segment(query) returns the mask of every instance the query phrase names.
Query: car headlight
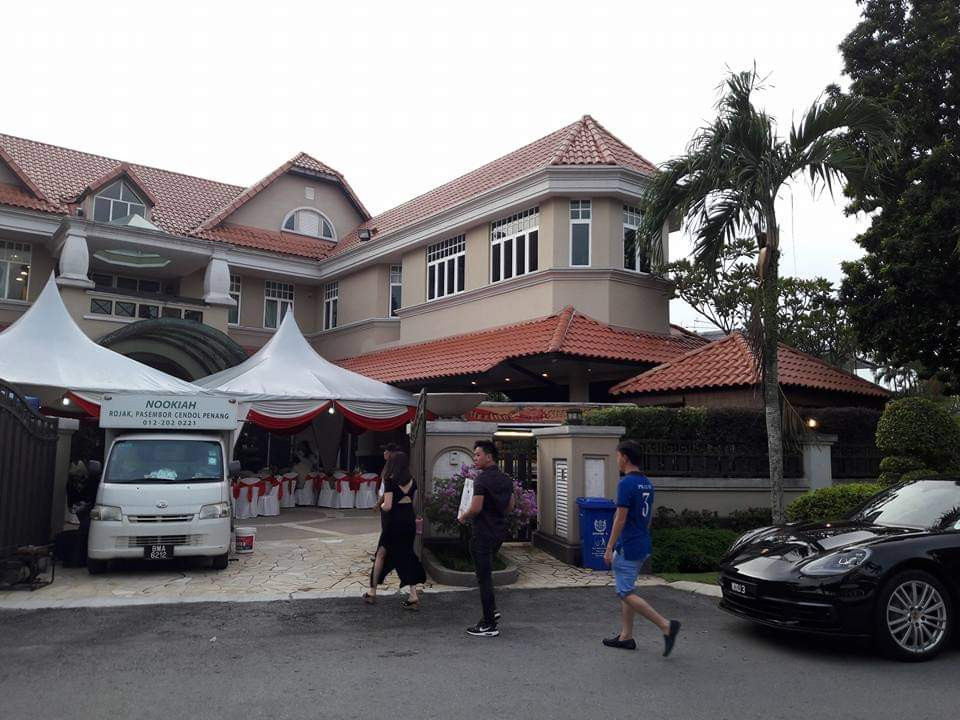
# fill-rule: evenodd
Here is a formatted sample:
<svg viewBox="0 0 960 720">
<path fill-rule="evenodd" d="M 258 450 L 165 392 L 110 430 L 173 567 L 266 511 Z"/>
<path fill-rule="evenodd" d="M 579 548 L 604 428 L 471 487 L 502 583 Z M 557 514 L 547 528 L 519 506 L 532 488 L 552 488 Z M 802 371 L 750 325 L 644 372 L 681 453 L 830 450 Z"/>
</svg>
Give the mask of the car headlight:
<svg viewBox="0 0 960 720">
<path fill-rule="evenodd" d="M 773 529 L 770 527 L 762 527 L 751 531 L 750 531 L 740 536 L 731 546 L 728 552 L 731 552 L 746 544 Z"/>
<path fill-rule="evenodd" d="M 199 520 L 224 518 L 229 516 L 231 508 L 230 503 L 224 502 L 211 504 L 202 506 L 200 510 L 199 516 Z"/>
<path fill-rule="evenodd" d="M 93 507 L 90 514 L 91 521 L 122 521 L 122 512 L 120 507 L 101 505 L 98 504 Z"/>
<path fill-rule="evenodd" d="M 862 565 L 869 558 L 871 553 L 869 549 L 861 548 L 855 548 L 838 552 L 816 559 L 799 569 L 803 575 L 814 576 L 827 576 L 844 574 Z"/>
</svg>

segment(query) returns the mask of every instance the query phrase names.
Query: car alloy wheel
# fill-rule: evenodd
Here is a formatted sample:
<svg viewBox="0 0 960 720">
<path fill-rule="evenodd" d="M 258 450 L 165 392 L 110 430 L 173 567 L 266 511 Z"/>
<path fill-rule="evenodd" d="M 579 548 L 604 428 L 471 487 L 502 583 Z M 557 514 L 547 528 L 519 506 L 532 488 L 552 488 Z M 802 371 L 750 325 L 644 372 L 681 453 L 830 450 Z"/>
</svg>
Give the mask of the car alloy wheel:
<svg viewBox="0 0 960 720">
<path fill-rule="evenodd" d="M 882 629 L 889 648 L 899 657 L 906 660 L 924 660 L 934 656 L 941 650 L 951 629 L 950 602 L 946 591 L 936 578 L 922 571 L 910 571 L 897 576 L 888 586 L 882 597 L 881 616 Z"/>
</svg>

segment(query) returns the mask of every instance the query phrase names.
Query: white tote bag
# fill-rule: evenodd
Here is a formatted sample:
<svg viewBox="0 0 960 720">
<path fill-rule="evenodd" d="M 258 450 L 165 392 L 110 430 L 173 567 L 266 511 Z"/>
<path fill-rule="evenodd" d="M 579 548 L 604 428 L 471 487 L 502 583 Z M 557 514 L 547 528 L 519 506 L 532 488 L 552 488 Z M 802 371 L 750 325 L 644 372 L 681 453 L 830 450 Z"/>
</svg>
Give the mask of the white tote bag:
<svg viewBox="0 0 960 720">
<path fill-rule="evenodd" d="M 473 480 L 470 478 L 465 478 L 458 512 L 458 516 L 462 516 L 469 508 L 473 498 L 474 492 Z"/>
</svg>

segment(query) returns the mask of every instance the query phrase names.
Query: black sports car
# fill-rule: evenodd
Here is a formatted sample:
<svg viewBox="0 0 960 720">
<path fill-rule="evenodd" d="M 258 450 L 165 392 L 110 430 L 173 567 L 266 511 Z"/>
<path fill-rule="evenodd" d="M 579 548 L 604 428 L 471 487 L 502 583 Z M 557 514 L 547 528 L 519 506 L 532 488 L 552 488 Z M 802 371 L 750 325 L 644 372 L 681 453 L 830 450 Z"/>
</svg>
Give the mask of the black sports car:
<svg viewBox="0 0 960 720">
<path fill-rule="evenodd" d="M 796 524 L 756 529 L 738 539 L 721 563 L 722 609 L 742 617 L 777 628 L 858 636 L 872 636 L 893 655 L 904 660 L 926 660 L 945 648 L 957 623 L 960 606 L 960 479 L 938 479 L 907 482 L 877 494 L 845 521 L 814 524 Z"/>
</svg>

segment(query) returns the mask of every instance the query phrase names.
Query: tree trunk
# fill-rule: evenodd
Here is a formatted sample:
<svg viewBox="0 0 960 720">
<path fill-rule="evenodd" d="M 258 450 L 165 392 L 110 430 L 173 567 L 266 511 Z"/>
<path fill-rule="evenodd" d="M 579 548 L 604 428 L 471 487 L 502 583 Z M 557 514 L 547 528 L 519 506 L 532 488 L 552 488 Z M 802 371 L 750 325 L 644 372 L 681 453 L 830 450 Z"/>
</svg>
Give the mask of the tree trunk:
<svg viewBox="0 0 960 720">
<path fill-rule="evenodd" d="M 762 319 L 764 327 L 764 360 L 763 389 L 768 447 L 771 509 L 773 522 L 777 524 L 784 522 L 783 476 L 784 472 L 782 425 L 782 412 L 780 400 L 778 357 L 779 331 L 778 303 L 779 231 L 774 210 L 771 206 L 766 212 L 768 260 L 762 281 Z"/>
</svg>

